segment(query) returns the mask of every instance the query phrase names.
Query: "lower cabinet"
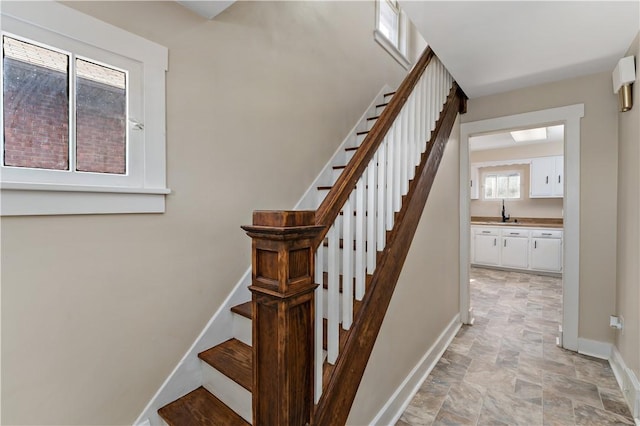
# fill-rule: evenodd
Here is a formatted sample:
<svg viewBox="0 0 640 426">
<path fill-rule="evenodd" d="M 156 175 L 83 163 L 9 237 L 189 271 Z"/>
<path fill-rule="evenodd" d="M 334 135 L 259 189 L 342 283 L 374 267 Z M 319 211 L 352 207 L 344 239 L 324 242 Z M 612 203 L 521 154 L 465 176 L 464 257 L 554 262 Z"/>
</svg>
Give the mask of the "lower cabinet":
<svg viewBox="0 0 640 426">
<path fill-rule="evenodd" d="M 532 233 L 531 244 L 531 268 L 537 270 L 554 272 L 558 272 L 562 271 L 562 231 L 537 231 Z"/>
<path fill-rule="evenodd" d="M 475 236 L 475 245 L 474 249 L 476 263 L 479 263 L 487 265 L 500 265 L 500 247 L 498 244 L 499 236 L 479 234 Z"/>
<path fill-rule="evenodd" d="M 513 237 L 515 236 L 503 236 L 502 240 L 501 257 L 501 265 L 507 267 L 527 269 L 529 265 L 529 239 L 525 236 Z"/>
<path fill-rule="evenodd" d="M 562 272 L 562 230 L 535 228 L 517 228 L 482 226 L 472 226 L 471 257 L 471 264 L 493 266 L 534 271 L 557 272 Z"/>
</svg>

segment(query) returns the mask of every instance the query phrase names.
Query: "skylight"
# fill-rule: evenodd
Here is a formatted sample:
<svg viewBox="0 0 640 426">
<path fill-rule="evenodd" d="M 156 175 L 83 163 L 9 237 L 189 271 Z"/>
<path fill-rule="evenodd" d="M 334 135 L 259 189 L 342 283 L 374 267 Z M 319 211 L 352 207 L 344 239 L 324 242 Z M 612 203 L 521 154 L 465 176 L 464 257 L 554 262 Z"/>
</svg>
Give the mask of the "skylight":
<svg viewBox="0 0 640 426">
<path fill-rule="evenodd" d="M 546 126 L 541 128 L 537 128 L 510 132 L 511 135 L 515 142 L 527 142 L 547 139 L 547 130 Z"/>
</svg>

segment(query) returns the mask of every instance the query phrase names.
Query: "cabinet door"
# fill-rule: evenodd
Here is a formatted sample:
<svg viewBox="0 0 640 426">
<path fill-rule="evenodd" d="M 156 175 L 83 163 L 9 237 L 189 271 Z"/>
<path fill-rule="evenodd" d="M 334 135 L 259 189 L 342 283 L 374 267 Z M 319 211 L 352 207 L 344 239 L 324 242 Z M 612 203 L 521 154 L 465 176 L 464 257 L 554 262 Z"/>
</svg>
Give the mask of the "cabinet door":
<svg viewBox="0 0 640 426">
<path fill-rule="evenodd" d="M 554 179 L 554 186 L 553 195 L 558 197 L 562 197 L 564 192 L 564 156 L 558 156 L 554 158 L 554 164 L 555 168 Z"/>
<path fill-rule="evenodd" d="M 470 199 L 474 200 L 479 199 L 480 189 L 479 191 L 480 186 L 479 177 L 479 171 L 478 167 L 472 166 L 470 169 Z"/>
<path fill-rule="evenodd" d="M 530 198 L 551 197 L 553 192 L 553 183 L 554 177 L 555 161 L 553 157 L 541 157 L 532 159 L 530 169 Z"/>
<path fill-rule="evenodd" d="M 559 272 L 562 270 L 562 240 L 553 238 L 531 238 L 531 269 L 544 271 Z"/>
<path fill-rule="evenodd" d="M 503 237 L 501 251 L 501 265 L 507 267 L 520 268 L 524 269 L 528 268 L 528 253 L 529 239 L 522 237 Z"/>
<path fill-rule="evenodd" d="M 489 265 L 499 265 L 500 248 L 498 244 L 500 239 L 498 236 L 477 234 L 475 237 L 474 246 L 474 263 Z"/>
</svg>

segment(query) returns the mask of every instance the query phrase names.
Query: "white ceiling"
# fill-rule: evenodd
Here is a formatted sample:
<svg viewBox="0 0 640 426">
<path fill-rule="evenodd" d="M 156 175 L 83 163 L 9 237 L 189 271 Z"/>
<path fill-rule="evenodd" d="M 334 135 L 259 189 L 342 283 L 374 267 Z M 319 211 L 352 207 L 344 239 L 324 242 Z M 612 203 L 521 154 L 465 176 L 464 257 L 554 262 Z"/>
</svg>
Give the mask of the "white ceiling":
<svg viewBox="0 0 640 426">
<path fill-rule="evenodd" d="M 401 6 L 466 93 L 471 98 L 603 71 L 612 71 L 619 59 L 623 56 L 640 29 L 640 0 L 618 1 L 422 1 L 400 0 Z"/>
<path fill-rule="evenodd" d="M 564 125 L 556 125 L 554 126 L 547 127 L 547 137 L 544 139 L 522 142 L 516 142 L 511 135 L 510 132 L 504 132 L 500 133 L 475 136 L 469 138 L 469 151 L 476 151 L 521 146 L 565 141 L 564 140 Z"/>
</svg>

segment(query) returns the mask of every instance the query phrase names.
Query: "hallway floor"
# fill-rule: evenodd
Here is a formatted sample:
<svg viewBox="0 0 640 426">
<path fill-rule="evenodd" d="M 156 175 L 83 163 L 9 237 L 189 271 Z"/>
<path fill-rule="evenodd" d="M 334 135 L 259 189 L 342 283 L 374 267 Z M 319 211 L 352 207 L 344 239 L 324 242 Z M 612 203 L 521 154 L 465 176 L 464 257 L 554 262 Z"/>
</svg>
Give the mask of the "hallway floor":
<svg viewBox="0 0 640 426">
<path fill-rule="evenodd" d="M 561 316 L 561 279 L 551 277 L 478 268 L 471 268 L 472 304 L 476 321 L 473 326 L 463 326 L 409 405 L 396 425 L 618 425 L 634 425 L 633 420 L 608 362 L 561 349 L 556 346 L 555 341 Z"/>
</svg>

